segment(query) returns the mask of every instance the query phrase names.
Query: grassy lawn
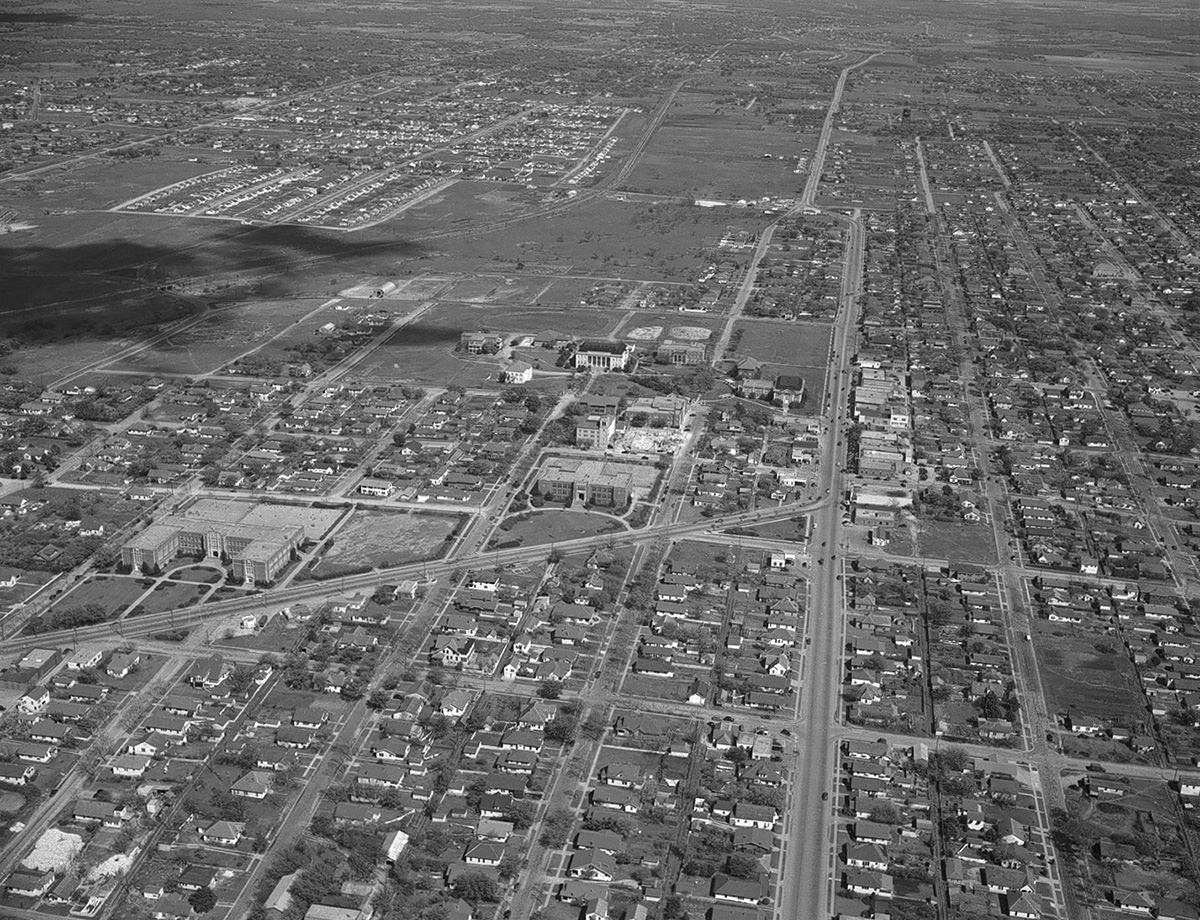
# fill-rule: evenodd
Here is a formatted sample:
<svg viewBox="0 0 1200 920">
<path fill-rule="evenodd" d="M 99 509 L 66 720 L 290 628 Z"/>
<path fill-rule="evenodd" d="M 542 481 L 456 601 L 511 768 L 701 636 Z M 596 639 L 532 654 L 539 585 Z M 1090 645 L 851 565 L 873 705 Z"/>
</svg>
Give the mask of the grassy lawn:
<svg viewBox="0 0 1200 920">
<path fill-rule="evenodd" d="M 534 545 L 565 541 L 582 537 L 613 532 L 623 529 L 619 522 L 608 516 L 578 511 L 544 510 L 506 519 L 501 526 L 501 532 L 491 546 Z"/>
<path fill-rule="evenodd" d="M 154 613 L 191 606 L 198 602 L 208 591 L 207 587 L 189 584 L 175 584 L 168 582 L 163 582 L 133 611 L 133 615 Z"/>
<path fill-rule="evenodd" d="M 204 566 L 194 566 L 176 572 L 170 576 L 170 581 L 179 581 L 200 582 L 206 584 L 215 584 L 223 578 L 222 573 L 213 568 Z"/>
<path fill-rule="evenodd" d="M 94 576 L 88 579 L 64 596 L 53 606 L 52 610 L 62 610 L 92 604 L 98 604 L 105 609 L 109 616 L 122 612 L 132 603 L 154 582 L 150 579 L 123 577 Z"/>
</svg>

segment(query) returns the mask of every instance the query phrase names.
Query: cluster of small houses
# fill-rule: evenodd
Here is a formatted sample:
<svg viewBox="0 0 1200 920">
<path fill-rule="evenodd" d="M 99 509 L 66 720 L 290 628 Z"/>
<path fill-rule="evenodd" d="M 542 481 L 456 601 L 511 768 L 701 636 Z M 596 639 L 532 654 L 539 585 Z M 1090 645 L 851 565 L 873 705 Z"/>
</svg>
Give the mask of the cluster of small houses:
<svg viewBox="0 0 1200 920">
<path fill-rule="evenodd" d="M 1150 579 L 1169 580 L 1171 576 L 1160 549 L 1141 519 L 1117 512 L 1101 511 L 1084 512 L 1068 507 L 1062 501 L 1022 496 L 1014 502 L 1014 509 L 1025 554 L 1031 563 L 1048 568 L 1129 580 Z"/>
<path fill-rule="evenodd" d="M 984 567 L 959 563 L 951 565 L 947 571 L 925 571 L 924 586 L 928 596 L 948 592 L 953 599 L 945 622 L 930 629 L 929 663 L 934 691 L 947 690 L 950 695 L 944 703 L 934 698 L 935 734 L 950 740 L 982 741 L 990 744 L 1006 745 L 1016 742 L 1021 732 L 1017 707 L 1003 715 L 982 713 L 979 708 L 986 698 L 1000 702 L 1015 694 L 1012 655 L 1007 643 L 1005 616 L 997 580 Z M 964 642 L 964 630 L 970 638 Z"/>
<path fill-rule="evenodd" d="M 634 673 L 645 677 L 686 682 L 686 701 L 697 706 L 716 701 L 727 706 L 743 706 L 767 712 L 790 710 L 794 700 L 794 677 L 799 658 L 796 645 L 804 623 L 804 578 L 794 573 L 795 553 L 780 550 L 763 553 L 761 560 L 750 560 L 733 584 L 713 584 L 668 560 L 655 589 L 655 608 L 648 627 L 642 629 L 632 667 Z M 692 627 L 709 634 L 711 649 L 723 648 L 726 663 L 723 669 L 728 677 L 716 695 L 710 678 L 715 659 L 714 651 L 703 652 Z M 729 600 L 734 614 L 723 634 L 720 628 Z"/>
<path fill-rule="evenodd" d="M 120 686 L 139 666 L 142 657 L 135 651 L 110 653 L 89 647 L 66 655 L 57 649 L 34 648 L 24 654 L 16 663 L 0 672 L 0 686 L 23 691 L 15 705 L 19 720 L 13 725 L 17 735 L 0 741 L 15 756 L 0 764 L 0 784 L 19 787 L 35 783 L 40 769 L 51 769 L 50 765 L 59 763 L 59 755 L 88 740 L 93 726 L 106 717 L 116 699 L 128 688 Z M 89 676 L 81 682 L 84 671 Z"/>
<path fill-rule="evenodd" d="M 933 673 L 935 732 L 940 738 L 1010 744 L 1020 735 L 1020 724 L 996 714 L 981 713 L 978 705 L 988 696 L 1002 702 L 1013 690 L 1011 654 L 1006 642 L 1004 621 L 998 584 L 982 567 L 958 563 L 947 569 L 922 570 L 893 565 L 860 562 L 850 581 L 852 603 L 846 632 L 848 719 L 858 724 L 880 727 L 922 728 L 928 723 L 923 713 L 923 693 L 918 683 L 928 669 Z M 928 648 L 915 609 L 878 603 L 875 586 L 881 581 L 898 579 L 951 598 L 941 603 L 944 620 L 930 627 Z M 969 630 L 970 638 L 964 643 L 963 630 Z"/>
<path fill-rule="evenodd" d="M 1152 890 L 1116 883 L 1124 869 L 1159 871 L 1168 870 L 1178 877 L 1187 873 L 1180 871 L 1188 855 L 1183 841 L 1177 838 L 1173 846 L 1165 847 L 1155 856 L 1149 858 L 1128 842 L 1102 838 L 1093 843 L 1085 857 L 1093 863 L 1093 871 L 1111 873 L 1114 884 L 1102 888 L 1103 899 L 1097 904 L 1096 913 L 1105 920 L 1133 917 L 1153 917 L 1157 920 L 1200 920 L 1200 904 L 1168 895 L 1171 888 L 1165 885 Z M 1078 781 L 1079 792 L 1101 805 L 1119 804 L 1122 799 L 1148 791 L 1144 781 L 1118 776 L 1087 774 Z M 1168 825 L 1160 826 L 1152 811 L 1139 811 L 1138 818 L 1147 832 L 1158 836 L 1165 841 L 1178 834 L 1179 830 Z M 1200 781 L 1194 778 L 1181 780 L 1181 786 L 1191 786 L 1191 796 L 1200 795 Z"/>
<path fill-rule="evenodd" d="M 903 489 L 917 478 L 970 489 L 980 475 L 971 439 L 968 406 L 955 355 L 961 346 L 948 324 L 932 248 L 923 230 L 896 233 L 895 220 L 902 232 L 921 217 L 903 209 L 889 216 L 871 215 L 864 219 L 874 240 L 865 261 L 860 339 L 854 371 L 853 416 L 859 431 L 856 464 L 860 477 Z M 963 516 L 969 523 L 979 519 L 973 505 L 963 505 Z M 898 246 L 901 240 L 911 241 L 912 246 Z"/>
<path fill-rule="evenodd" d="M 749 314 L 807 321 L 831 321 L 839 310 L 844 246 L 840 227 L 832 222 L 820 223 L 807 216 L 783 219 L 775 235 L 768 260 L 763 260 L 756 275 L 754 296 L 745 308 Z M 740 239 L 727 244 L 722 240 L 723 248 L 743 248 L 744 244 Z"/>
<path fill-rule="evenodd" d="M 941 815 L 930 804 L 928 783 L 914 768 L 913 751 L 893 748 L 885 741 L 843 741 L 838 799 L 842 817 L 839 821 L 839 897 L 845 901 L 838 916 L 851 920 L 891 913 L 890 905 L 901 899 L 928 904 L 936 903 L 934 876 L 943 871 L 950 902 L 967 914 L 1036 920 L 1053 914 L 1047 865 L 1052 853 L 1041 827 L 1026 768 L 988 760 L 974 759 L 957 778 L 967 792 L 955 797 L 941 796 Z M 935 865 L 934 837 L 940 834 L 941 866 Z M 958 829 L 952 837 L 944 832 L 949 822 Z"/>
<path fill-rule="evenodd" d="M 1106 586 L 1072 577 L 1047 575 L 1036 580 L 1034 597 L 1039 617 L 1080 634 L 1119 643 L 1133 663 L 1150 714 L 1166 727 L 1181 712 L 1192 718 L 1200 718 L 1200 637 L 1182 599 L 1172 590 L 1153 582 L 1111 582 Z M 1149 755 L 1160 747 L 1148 724 L 1120 722 L 1084 701 L 1056 715 L 1066 729 L 1079 737 L 1105 739 L 1124 744 L 1137 754 Z M 1187 783 L 1185 805 L 1200 804 L 1200 787 Z M 1193 742 L 1178 753 L 1188 753 L 1194 765 L 1200 765 L 1200 746 Z"/>
<path fill-rule="evenodd" d="M 122 835 L 139 835 L 145 828 L 145 817 L 161 813 L 193 778 L 245 705 L 232 686 L 234 666 L 218 655 L 196 661 L 183 679 L 140 719 L 136 729 L 112 756 L 100 764 L 85 787 L 34 846 L 35 855 L 47 840 L 49 849 L 68 853 L 56 864 L 21 865 L 3 882 L 8 895 L 69 908 L 71 915 L 94 916 L 117 886 L 117 877 L 124 869 L 82 876 L 73 869 L 76 855 L 87 865 L 101 865 L 127 852 L 135 857 L 139 849 L 122 840 Z M 79 726 L 89 720 L 98 723 L 109 716 L 117 682 L 130 678 L 142 662 L 138 650 L 109 652 L 89 648 L 70 655 L 55 674 L 62 657 L 35 650 L 19 666 L 36 664 L 47 676 L 46 682 L 28 690 L 18 703 L 30 741 L 0 741 L 14 752 L 15 762 L 0 764 L 0 782 L 20 787 L 35 780 L 38 765 L 52 762 L 63 751 L 86 738 Z M 186 894 L 218 883 L 219 871 L 200 862 L 183 866 L 175 877 L 134 882 L 156 920 L 185 920 L 195 914 Z M 217 820 L 193 822 L 180 833 L 188 833 L 199 847 L 236 847 L 244 840 L 244 823 Z M 254 799 L 264 799 L 271 789 L 268 777 L 292 761 L 261 751 L 256 767 L 231 785 L 232 795 Z M 271 676 L 270 666 L 263 665 L 252 673 L 250 687 L 258 687 Z M 96 682 L 78 680 L 85 673 L 97 675 Z"/>
<path fill-rule="evenodd" d="M 1173 277 L 1191 258 L 1171 233 L 1164 232 L 1154 212 L 1106 174 L 1095 175 L 1104 192 L 1077 203 L 1031 189 L 1021 204 L 1030 216 L 1030 231 L 1048 242 L 1045 258 L 1052 274 L 1061 271 L 1065 291 L 1061 323 L 1087 326 L 1102 308 L 1110 325 L 1108 334 L 1088 342 L 1097 367 L 1110 385 L 1133 396 L 1125 410 L 1144 448 L 1157 451 L 1171 448 L 1170 441 L 1162 438 L 1163 430 L 1178 423 L 1200 389 L 1194 345 L 1182 348 L 1161 317 L 1177 309 L 1196 293 L 1194 262 L 1183 280 Z M 1151 304 L 1142 309 L 1127 309 L 1131 280 L 1140 279 L 1152 291 Z M 1114 256 L 1106 255 L 1087 223 L 1092 221 L 1115 249 Z M 1079 167 L 1095 171 L 1097 165 L 1085 159 Z M 1080 274 L 1080 259 L 1091 271 Z"/>
<path fill-rule="evenodd" d="M 58 465 L 60 458 L 73 452 L 80 440 L 92 434 L 94 424 L 77 416 L 81 403 L 96 405 L 102 413 L 132 412 L 154 396 L 149 387 L 138 384 L 105 390 L 103 394 L 95 387 L 71 384 L 55 390 L 45 390 L 32 399 L 28 398 L 33 391 L 25 383 L 15 381 L 0 387 L 0 391 L 14 408 L 0 410 L 0 455 L 6 458 L 0 474 L 27 479 L 38 471 L 53 471 Z"/>
<path fill-rule="evenodd" d="M 528 435 L 525 431 L 537 417 L 522 403 L 509 403 L 493 395 L 445 392 L 412 425 L 401 445 L 389 446 L 373 465 L 370 476 L 359 483 L 357 492 L 371 496 L 396 496 L 420 502 L 478 503 L 485 493 L 506 475 L 509 463 Z"/>
<path fill-rule="evenodd" d="M 568 600 L 559 589 L 557 571 L 548 572 L 545 579 L 539 573 L 511 568 L 472 575 L 456 590 L 451 603 L 438 622 L 428 647 L 429 661 L 442 667 L 497 675 L 508 681 L 525 680 L 565 682 L 594 650 L 594 628 L 609 615 L 599 607 L 605 586 L 604 570 L 612 562 L 608 551 L 598 551 L 585 564 L 582 589 Z"/>
<path fill-rule="evenodd" d="M 553 758 L 560 750 L 558 743 L 547 738 L 547 728 L 561 716 L 557 703 L 541 700 L 526 701 L 515 717 L 501 722 L 486 716 L 467 738 L 454 772 L 443 794 L 437 789 L 437 767 L 449 752 L 433 736 L 428 725 L 434 715 L 456 723 L 470 717 L 479 700 L 475 691 L 451 689 L 432 705 L 424 692 L 397 692 L 381 712 L 349 773 L 351 788 L 349 800 L 323 804 L 322 810 L 335 824 L 365 828 L 387 834 L 384 843 L 389 863 L 397 860 L 404 846 L 396 847 L 397 835 L 415 816 L 428 811 L 433 826 L 450 832 L 452 850 L 442 854 L 449 864 L 437 880 L 449 888 L 464 875 L 483 875 L 505 888 L 501 865 L 520 860 L 528 848 L 527 831 L 513 815 L 524 805 L 537 805 Z M 567 870 L 568 880 L 583 887 L 565 890 L 564 900 L 601 901 L 601 893 L 587 887 L 615 877 L 614 855 L 622 845 L 615 834 L 582 832 L 574 839 L 577 851 Z M 643 781 L 640 772 L 613 767 L 603 770 L 602 789 L 591 794 L 592 807 L 624 814 L 638 813 L 637 786 Z M 618 736 L 630 737 L 641 723 L 616 721 Z M 686 744 L 677 751 L 686 758 Z M 607 918 L 607 910 L 595 915 Z"/>
<path fill-rule="evenodd" d="M 625 913 L 626 918 L 645 917 L 665 896 L 658 876 L 662 866 L 662 853 L 656 846 L 643 840 L 637 821 L 644 808 L 652 805 L 672 811 L 681 807 L 679 792 L 687 773 L 693 745 L 674 736 L 665 720 L 632 713 L 619 713 L 612 722 L 612 748 L 603 748 L 600 764 L 590 781 L 580 819 L 582 825 L 569 836 L 567 859 L 562 867 L 562 879 L 555 890 L 559 901 L 580 907 L 582 920 L 609 920 L 618 890 L 624 898 L 636 898 L 639 902 Z M 628 748 L 652 752 L 662 758 L 657 769 L 647 767 L 637 754 L 630 755 Z M 640 883 L 631 877 L 631 871 L 639 866 L 651 872 Z M 631 860 L 622 866 L 617 860 L 619 854 L 627 854 Z M 606 824 L 606 829 L 588 830 L 586 824 Z M 607 821 L 613 817 L 626 820 Z"/>
</svg>

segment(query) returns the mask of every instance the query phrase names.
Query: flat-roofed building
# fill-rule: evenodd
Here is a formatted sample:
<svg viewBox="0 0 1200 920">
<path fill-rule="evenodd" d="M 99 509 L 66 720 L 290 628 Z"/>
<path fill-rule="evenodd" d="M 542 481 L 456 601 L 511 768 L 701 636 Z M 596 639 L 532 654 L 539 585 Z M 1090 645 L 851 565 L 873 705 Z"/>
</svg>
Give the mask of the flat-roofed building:
<svg viewBox="0 0 1200 920">
<path fill-rule="evenodd" d="M 576 422 L 575 433 L 576 444 L 583 447 L 602 450 L 608 447 L 616 429 L 616 417 L 605 415 L 589 415 L 580 419 Z"/>
<path fill-rule="evenodd" d="M 627 367 L 634 352 L 634 345 L 625 343 L 597 340 L 586 340 L 579 343 L 572 359 L 574 368 L 585 368 L 601 370 L 623 370 Z"/>
<path fill-rule="evenodd" d="M 554 501 L 569 503 L 575 501 L 611 507 L 624 507 L 634 496 L 636 487 L 634 466 L 630 464 L 566 458 L 552 458 L 543 463 L 538 482 L 539 490 L 542 495 Z"/>
<path fill-rule="evenodd" d="M 254 524 L 186 513 L 166 517 L 130 539 L 121 549 L 122 563 L 138 573 L 162 571 L 177 555 L 203 555 L 231 561 L 235 575 L 251 585 L 269 583 L 285 566 L 304 539 L 304 526 L 298 523 Z"/>
</svg>

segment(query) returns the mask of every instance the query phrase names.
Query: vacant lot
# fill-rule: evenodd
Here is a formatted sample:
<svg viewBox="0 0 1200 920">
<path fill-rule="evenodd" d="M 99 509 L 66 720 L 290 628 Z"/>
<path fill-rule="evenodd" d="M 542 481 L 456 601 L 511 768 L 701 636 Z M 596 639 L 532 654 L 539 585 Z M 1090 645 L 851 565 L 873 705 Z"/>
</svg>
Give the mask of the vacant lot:
<svg viewBox="0 0 1200 920">
<path fill-rule="evenodd" d="M 823 370 L 827 364 L 832 328 L 831 324 L 815 323 L 796 323 L 746 319 L 735 323 L 734 336 L 738 342 L 736 352 L 739 356 L 752 357 L 765 363 L 804 367 L 817 367 Z"/>
<path fill-rule="evenodd" d="M 1078 626 L 1034 620 L 1034 643 L 1049 710 L 1053 714 L 1084 715 L 1128 727 L 1146 717 L 1144 700 L 1130 661 L 1118 644 L 1112 638 L 1096 632 L 1080 632 Z"/>
<path fill-rule="evenodd" d="M 797 137 L 794 131 L 765 128 L 746 119 L 717 117 L 713 104 L 706 100 L 675 108 L 662 128 L 657 132 L 626 185 L 631 190 L 680 195 L 692 198 L 730 200 L 794 194 L 802 187 L 805 176 L 794 173 L 797 156 L 808 156 L 811 151 L 811 140 Z"/>
<path fill-rule="evenodd" d="M 800 542 L 807 539 L 809 527 L 809 519 L 807 515 L 800 516 L 782 521 L 766 523 L 743 529 L 756 535 L 770 539 Z"/>
<path fill-rule="evenodd" d="M 957 562 L 983 564 L 993 564 L 998 560 L 991 528 L 985 524 L 954 523 L 925 520 L 920 523 L 919 533 L 920 555 Z"/>
<path fill-rule="evenodd" d="M 705 676 L 698 672 L 693 676 L 690 672 L 684 671 L 684 677 L 666 678 L 644 676 L 631 671 L 625 675 L 621 688 L 621 692 L 635 698 L 650 698 L 681 702 L 686 700 L 694 676 Z"/>
<path fill-rule="evenodd" d="M 221 644 L 241 649 L 260 651 L 276 651 L 293 648 L 306 632 L 300 628 L 288 629 L 286 618 L 280 614 L 272 617 L 262 629 L 250 634 L 233 636 L 221 640 Z"/>
<path fill-rule="evenodd" d="M 351 518 L 333 538 L 320 561 L 312 568 L 312 575 L 319 577 L 335 575 L 340 571 L 364 567 L 387 567 L 437 557 L 444 549 L 446 541 L 454 532 L 461 518 L 446 515 L 377 511 L 359 511 L 352 514 Z"/>
<path fill-rule="evenodd" d="M 235 304 L 213 312 L 202 322 L 134 356 L 110 366 L 114 368 L 139 370 L 151 373 L 170 372 L 206 373 L 221 367 L 256 344 L 264 343 L 319 305 L 320 300 L 267 301 Z"/>
</svg>

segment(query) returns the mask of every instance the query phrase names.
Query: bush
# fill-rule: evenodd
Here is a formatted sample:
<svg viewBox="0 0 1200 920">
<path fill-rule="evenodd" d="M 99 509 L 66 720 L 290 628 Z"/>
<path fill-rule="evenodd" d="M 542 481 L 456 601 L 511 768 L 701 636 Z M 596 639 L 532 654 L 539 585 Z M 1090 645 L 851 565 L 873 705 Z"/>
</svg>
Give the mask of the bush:
<svg viewBox="0 0 1200 920">
<path fill-rule="evenodd" d="M 480 873 L 467 872 L 458 877 L 451 888 L 457 897 L 476 903 L 483 901 L 495 903 L 499 900 L 496 883 L 489 877 Z"/>
</svg>

